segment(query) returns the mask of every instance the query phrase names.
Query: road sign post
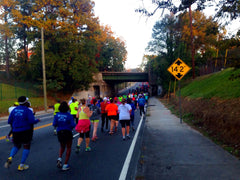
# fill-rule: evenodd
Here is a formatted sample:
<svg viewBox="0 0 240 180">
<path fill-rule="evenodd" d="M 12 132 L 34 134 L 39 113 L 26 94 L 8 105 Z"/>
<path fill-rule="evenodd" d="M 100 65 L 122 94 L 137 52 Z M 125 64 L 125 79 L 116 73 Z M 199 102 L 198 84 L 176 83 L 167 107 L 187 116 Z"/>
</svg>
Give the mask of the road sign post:
<svg viewBox="0 0 240 180">
<path fill-rule="evenodd" d="M 178 80 L 179 80 L 178 84 L 179 90 L 179 107 L 180 119 L 180 123 L 182 123 L 182 119 L 181 104 L 181 88 L 180 81 L 188 72 L 191 68 L 186 64 L 185 64 L 180 58 L 176 59 L 172 65 L 171 64 L 167 70 Z"/>
</svg>

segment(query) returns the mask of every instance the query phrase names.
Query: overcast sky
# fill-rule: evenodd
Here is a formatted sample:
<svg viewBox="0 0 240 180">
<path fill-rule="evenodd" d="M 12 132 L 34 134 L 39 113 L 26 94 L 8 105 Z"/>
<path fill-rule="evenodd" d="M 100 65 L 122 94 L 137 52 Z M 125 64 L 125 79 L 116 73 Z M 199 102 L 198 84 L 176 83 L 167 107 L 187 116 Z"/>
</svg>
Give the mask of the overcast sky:
<svg viewBox="0 0 240 180">
<path fill-rule="evenodd" d="M 152 6 L 151 1 L 152 0 L 148 0 L 150 4 L 146 4 L 146 1 L 138 0 L 93 0 L 95 3 L 95 9 L 94 7 L 95 15 L 100 18 L 100 23 L 104 25 L 109 25 L 114 33 L 116 37 L 120 37 L 125 40 L 128 53 L 127 59 L 126 68 L 136 68 L 141 64 L 143 55 L 144 55 L 147 45 L 151 38 L 152 33 L 152 29 L 154 25 L 157 20 L 161 19 L 161 11 L 158 11 L 153 17 L 147 18 L 139 13 L 136 13 L 135 10 L 136 9 L 143 6 L 148 10 L 152 10 L 156 7 Z M 234 23 L 234 25 L 227 30 L 236 32 L 240 28 L 240 24 L 238 19 L 238 23 Z M 214 8 L 204 12 L 210 13 L 214 13 Z M 167 10 L 165 13 L 169 13 Z M 178 0 L 174 2 L 179 2 Z M 144 2 L 145 4 L 141 4 Z"/>
</svg>

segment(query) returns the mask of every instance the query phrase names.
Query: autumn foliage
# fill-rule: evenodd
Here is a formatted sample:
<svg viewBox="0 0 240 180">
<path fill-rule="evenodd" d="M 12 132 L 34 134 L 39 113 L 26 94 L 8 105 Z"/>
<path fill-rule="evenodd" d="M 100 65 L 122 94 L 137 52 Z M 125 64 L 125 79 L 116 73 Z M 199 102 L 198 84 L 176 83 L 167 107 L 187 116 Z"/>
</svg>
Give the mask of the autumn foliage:
<svg viewBox="0 0 240 180">
<path fill-rule="evenodd" d="M 115 37 L 110 27 L 101 25 L 97 16 L 96 18 L 93 10 L 94 6 L 94 2 L 90 0 L 65 0 L 61 1 L 57 0 L 26 0 L 8 1 L 2 0 L 0 3 L 1 13 L 0 20 L 2 20 L 0 26 L 1 40 L 5 39 L 5 43 L 0 50 L 2 63 L 9 63 L 8 69 L 14 70 L 12 75 L 18 78 L 41 82 L 42 78 L 42 71 L 41 58 L 42 54 L 41 43 L 41 28 L 44 29 L 44 44 L 46 67 L 47 85 L 49 89 L 62 90 L 87 89 L 89 85 L 93 80 L 93 73 L 104 70 L 113 71 L 123 71 L 127 53 L 124 40 Z M 24 51 L 21 56 L 13 57 L 9 56 L 10 45 L 17 50 Z M 28 62 L 28 52 L 31 49 L 34 53 Z"/>
</svg>

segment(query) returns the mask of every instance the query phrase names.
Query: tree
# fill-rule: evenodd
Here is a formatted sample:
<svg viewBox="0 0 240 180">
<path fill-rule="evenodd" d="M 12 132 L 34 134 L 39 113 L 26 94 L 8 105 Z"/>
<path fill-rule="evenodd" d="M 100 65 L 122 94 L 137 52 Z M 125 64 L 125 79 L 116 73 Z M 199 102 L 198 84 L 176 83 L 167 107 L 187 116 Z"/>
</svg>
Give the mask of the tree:
<svg viewBox="0 0 240 180">
<path fill-rule="evenodd" d="M 155 0 L 151 2 L 157 6 L 153 12 L 149 12 L 145 7 L 141 8 L 138 8 L 136 11 L 144 14 L 148 16 L 153 16 L 156 12 L 158 10 L 162 10 L 163 13 L 165 9 L 166 9 L 175 14 L 179 12 L 185 11 L 185 9 L 189 8 L 189 13 L 190 21 L 189 21 L 191 37 L 192 60 L 192 66 L 193 78 L 195 78 L 195 61 L 194 59 L 195 51 L 193 42 L 194 40 L 192 28 L 192 16 L 191 5 L 195 3 L 197 4 L 197 8 L 198 10 L 202 10 L 208 6 L 212 6 L 215 1 L 205 0 L 182 0 L 180 5 L 178 6 L 180 7 L 175 6 L 172 0 Z M 239 0 L 235 0 L 227 1 L 228 2 L 221 0 L 217 3 L 218 8 L 219 8 L 217 12 L 216 17 L 220 17 L 225 18 L 225 17 L 230 15 L 230 20 L 235 19 L 239 17 L 240 13 L 240 4 Z"/>
<path fill-rule="evenodd" d="M 114 71 L 123 70 L 127 54 L 124 41 L 114 37 L 110 29 L 99 25 L 99 21 L 93 12 L 94 2 L 90 0 L 65 0 L 61 1 L 49 0 L 44 1 L 40 0 L 26 0 L 8 1 L 2 0 L 0 4 L 3 12 L 0 20 L 4 21 L 4 15 L 8 16 L 5 24 L 1 24 L 2 28 L 1 37 L 7 34 L 8 40 L 11 37 L 19 42 L 19 50 L 18 59 L 12 69 L 15 75 L 19 78 L 40 82 L 42 81 L 41 48 L 41 28 L 44 28 L 45 53 L 47 84 L 49 89 L 58 90 L 67 90 L 72 91 L 76 89 L 87 89 L 90 83 L 93 82 L 93 73 L 107 66 Z M 8 54 L 10 46 L 5 46 L 5 52 L 1 51 L 3 56 Z M 28 57 L 29 46 L 33 53 L 30 59 Z M 11 8 L 2 8 L 4 3 Z M 105 58 L 106 51 L 108 54 Z M 3 28 L 5 25 L 7 28 Z"/>
<path fill-rule="evenodd" d="M 1 56 L 4 60 L 6 64 L 6 73 L 8 80 L 10 75 L 9 73 L 10 57 L 11 59 L 10 53 L 10 49 L 13 50 L 13 44 L 11 44 L 15 41 L 12 41 L 13 34 L 13 30 L 14 26 L 12 21 L 13 17 L 11 11 L 15 8 L 16 2 L 12 0 L 1 0 L 0 3 L 0 12 L 2 12 L 0 15 L 0 19 L 4 22 L 0 24 L 0 28 L 1 40 L 3 40 L 5 45 L 0 47 L 4 47 L 4 54 L 2 51 Z"/>
<path fill-rule="evenodd" d="M 181 0 L 181 4 L 178 6 L 175 5 L 173 0 L 153 0 L 151 4 L 155 5 L 155 9 L 151 12 L 144 7 L 136 9 L 136 11 L 144 14 L 148 16 L 153 16 L 156 12 L 156 11 L 160 10 L 165 11 L 163 10 L 167 9 L 175 14 L 178 12 L 181 12 L 186 9 L 189 8 L 190 5 L 194 4 L 198 5 L 196 10 L 198 10 L 203 11 L 201 10 L 208 8 L 206 7 L 216 6 L 216 17 L 222 18 L 224 19 L 229 18 L 228 21 L 239 18 L 240 16 L 240 1 L 238 0 L 189 0 Z M 144 0 L 147 1 L 149 0 Z"/>
<path fill-rule="evenodd" d="M 109 26 L 100 26 L 100 28 L 96 41 L 98 45 L 98 53 L 96 54 L 96 58 L 97 66 L 99 71 L 121 71 L 124 69 L 124 65 L 126 60 L 127 51 L 126 50 L 125 43 L 122 39 L 118 38 L 115 38 L 114 35 Z"/>
<path fill-rule="evenodd" d="M 157 82 L 162 84 L 164 88 L 168 88 L 168 82 L 173 79 L 169 74 L 166 69 L 179 57 L 184 60 L 187 64 L 191 64 L 191 51 L 190 53 L 191 42 L 189 22 L 189 17 L 186 11 L 175 17 L 170 15 L 166 15 L 161 21 L 157 21 L 153 28 L 152 38 L 153 40 L 149 42 L 147 50 L 155 55 L 154 59 L 152 56 L 147 56 L 151 62 L 148 62 L 147 69 L 152 69 L 153 74 L 158 77 Z M 199 11 L 193 11 L 193 26 L 194 44 L 196 52 L 196 57 L 198 61 L 196 63 L 196 70 L 202 65 L 206 65 L 207 61 L 210 58 L 216 57 L 215 56 L 214 52 L 216 52 L 217 44 L 217 40 L 224 36 L 220 33 L 221 28 L 218 23 L 213 20 L 212 17 L 207 18 L 204 14 Z"/>
<path fill-rule="evenodd" d="M 91 1 L 86 0 L 84 1 L 69 1 L 57 2 L 55 1 L 50 4 L 46 2 L 46 4 L 36 3 L 39 5 L 35 7 L 35 12 L 31 26 L 37 27 L 39 29 L 42 25 L 45 30 L 45 45 L 46 73 L 48 85 L 48 88 L 61 90 L 62 89 L 71 91 L 75 89 L 87 89 L 92 80 L 93 74 L 96 70 L 95 56 L 97 49 L 97 44 L 95 43 L 94 34 L 97 28 L 98 24 L 97 20 L 92 12 L 93 5 Z M 40 69 L 41 56 L 40 43 L 38 40 L 34 49 L 35 53 L 32 58 L 32 69 Z M 34 78 L 36 79 L 41 78 L 41 74 L 35 74 Z M 35 17 L 40 17 L 40 20 L 39 20 Z M 45 12 L 41 13 L 43 9 Z"/>
</svg>

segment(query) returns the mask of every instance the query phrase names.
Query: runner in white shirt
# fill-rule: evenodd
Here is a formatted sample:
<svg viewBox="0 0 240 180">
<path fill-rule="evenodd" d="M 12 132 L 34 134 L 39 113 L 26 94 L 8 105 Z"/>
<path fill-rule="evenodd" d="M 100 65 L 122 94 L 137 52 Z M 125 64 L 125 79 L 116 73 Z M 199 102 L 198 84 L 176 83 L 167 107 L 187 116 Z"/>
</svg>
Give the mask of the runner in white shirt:
<svg viewBox="0 0 240 180">
<path fill-rule="evenodd" d="M 130 139 L 129 130 L 130 132 L 130 116 L 132 109 L 130 105 L 126 103 L 126 99 L 124 99 L 123 98 L 121 106 L 120 104 L 118 108 L 119 114 L 119 120 L 121 124 L 122 128 L 122 132 L 123 140 L 125 140 L 125 131 L 127 131 L 127 138 Z"/>
</svg>

